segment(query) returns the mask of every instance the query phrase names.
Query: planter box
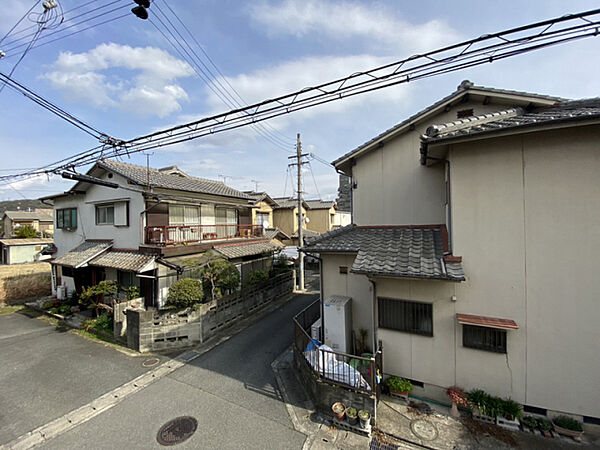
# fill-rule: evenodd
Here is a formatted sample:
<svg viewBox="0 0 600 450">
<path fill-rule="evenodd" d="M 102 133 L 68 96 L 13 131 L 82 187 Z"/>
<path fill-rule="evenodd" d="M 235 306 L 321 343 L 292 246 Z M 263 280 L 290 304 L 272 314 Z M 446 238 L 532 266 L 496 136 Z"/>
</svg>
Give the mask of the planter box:
<svg viewBox="0 0 600 450">
<path fill-rule="evenodd" d="M 472 411 L 473 419 L 485 423 L 496 425 L 496 418 L 482 414 L 480 413 L 479 409 L 480 408 L 474 407 Z"/>
<path fill-rule="evenodd" d="M 555 431 L 564 436 L 570 437 L 576 440 L 580 439 L 583 433 L 583 431 L 577 431 L 566 429 L 556 425 L 553 421 L 552 423 Z"/>
<path fill-rule="evenodd" d="M 496 419 L 496 424 L 501 427 L 508 430 L 513 431 L 519 431 L 519 422 L 517 419 L 513 420 L 506 419 L 505 417 L 501 416 L 497 416 Z"/>
</svg>

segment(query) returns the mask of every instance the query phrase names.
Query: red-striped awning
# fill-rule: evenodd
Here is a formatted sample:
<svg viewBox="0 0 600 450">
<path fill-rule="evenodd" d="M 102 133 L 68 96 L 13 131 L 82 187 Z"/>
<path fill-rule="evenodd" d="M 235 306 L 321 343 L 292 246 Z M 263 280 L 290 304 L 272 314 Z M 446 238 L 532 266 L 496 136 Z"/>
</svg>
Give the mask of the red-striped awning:
<svg viewBox="0 0 600 450">
<path fill-rule="evenodd" d="M 459 323 L 463 324 L 474 325 L 493 328 L 512 329 L 517 329 L 519 328 L 515 321 L 510 319 L 505 319 L 474 315 L 457 313 L 457 318 Z"/>
</svg>

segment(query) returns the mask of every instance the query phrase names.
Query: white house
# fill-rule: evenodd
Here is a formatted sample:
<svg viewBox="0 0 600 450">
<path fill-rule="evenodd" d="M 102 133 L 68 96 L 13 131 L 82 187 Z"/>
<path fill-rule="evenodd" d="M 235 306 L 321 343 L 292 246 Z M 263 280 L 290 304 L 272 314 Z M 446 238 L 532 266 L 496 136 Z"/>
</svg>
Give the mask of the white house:
<svg viewBox="0 0 600 450">
<path fill-rule="evenodd" d="M 310 242 L 304 250 L 322 257 L 322 298 L 338 295 L 352 297 L 352 329 L 366 329 L 373 346 L 382 340 L 384 372 L 413 380 L 416 395 L 447 401 L 444 388 L 455 385 L 468 389 L 478 388 L 523 403 L 526 411 L 550 415 L 560 412 L 581 416 L 585 424 L 600 422 L 600 286 L 597 282 L 597 256 L 600 252 L 600 100 L 569 101 L 548 96 L 481 87 L 464 81 L 455 92 L 333 162 L 337 169 L 352 177 L 353 225 L 328 233 Z"/>
<path fill-rule="evenodd" d="M 244 277 L 243 263 L 253 261 L 252 271 L 266 267 L 270 260 L 264 256 L 280 248 L 266 235 L 264 228 L 252 223 L 252 206 L 247 195 L 217 181 L 191 177 L 175 167 L 155 169 L 109 160 L 101 160 L 89 170 L 90 181 L 80 181 L 67 192 L 41 199 L 53 203 L 55 225 L 54 242 L 57 249 L 53 261 L 53 294 L 58 286 L 65 286 L 69 293 L 105 280 L 116 280 L 121 287 L 138 286 L 149 307 L 163 307 L 170 284 L 185 274 L 186 262 L 197 260 L 208 250 L 227 258 L 236 264 Z"/>
</svg>

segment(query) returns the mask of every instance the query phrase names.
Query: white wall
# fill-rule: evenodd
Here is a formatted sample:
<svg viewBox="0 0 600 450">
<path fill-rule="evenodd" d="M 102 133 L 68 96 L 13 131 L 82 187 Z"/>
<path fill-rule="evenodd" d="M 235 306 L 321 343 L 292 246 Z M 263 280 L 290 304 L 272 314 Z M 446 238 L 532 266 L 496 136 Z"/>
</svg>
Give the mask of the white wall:
<svg viewBox="0 0 600 450">
<path fill-rule="evenodd" d="M 55 257 L 59 257 L 76 247 L 88 239 L 109 239 L 114 240 L 114 248 L 133 248 L 137 249 L 140 244 L 140 214 L 145 208 L 145 203 L 142 194 L 123 189 L 113 189 L 98 185 L 90 185 L 85 195 L 80 195 L 55 199 L 54 217 L 55 223 L 54 242 L 57 248 Z M 90 202 L 105 201 L 109 204 L 111 200 L 129 198 L 129 226 L 101 225 L 95 225 L 95 204 Z M 70 232 L 56 227 L 56 209 L 77 207 L 77 228 Z M 109 180 L 105 174 L 100 178 L 115 182 L 123 186 L 128 186 L 124 178 L 116 174 Z"/>
</svg>

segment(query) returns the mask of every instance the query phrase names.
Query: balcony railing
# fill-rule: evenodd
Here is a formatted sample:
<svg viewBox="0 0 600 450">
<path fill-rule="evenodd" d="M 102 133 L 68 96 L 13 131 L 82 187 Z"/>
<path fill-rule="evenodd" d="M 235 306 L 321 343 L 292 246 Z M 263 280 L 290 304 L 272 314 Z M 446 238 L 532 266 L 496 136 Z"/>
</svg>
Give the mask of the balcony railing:
<svg viewBox="0 0 600 450">
<path fill-rule="evenodd" d="M 377 374 L 382 371 L 382 356 L 381 341 L 374 357 L 363 357 L 317 347 L 318 343 L 309 334 L 312 323 L 320 317 L 320 302 L 318 300 L 302 311 L 293 319 L 294 327 L 294 344 L 296 352 L 304 356 L 303 361 L 321 381 L 336 386 L 340 386 L 367 393 L 373 393 L 379 398 L 380 392 Z"/>
<path fill-rule="evenodd" d="M 220 225 L 181 225 L 159 226 L 146 226 L 146 244 L 155 245 L 168 245 L 216 240 L 235 239 L 264 237 L 264 227 L 257 225 Z"/>
</svg>

